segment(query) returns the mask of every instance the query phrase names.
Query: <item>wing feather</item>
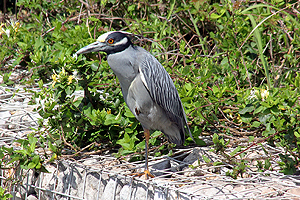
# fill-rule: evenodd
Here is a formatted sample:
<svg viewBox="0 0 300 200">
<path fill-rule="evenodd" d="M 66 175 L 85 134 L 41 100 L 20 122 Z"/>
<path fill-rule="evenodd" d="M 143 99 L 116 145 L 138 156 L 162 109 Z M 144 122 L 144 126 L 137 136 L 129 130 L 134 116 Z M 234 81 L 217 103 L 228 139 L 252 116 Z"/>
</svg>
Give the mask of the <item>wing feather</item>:
<svg viewBox="0 0 300 200">
<path fill-rule="evenodd" d="M 167 72 L 164 68 L 155 57 L 148 53 L 143 60 L 140 66 L 140 71 L 143 83 L 148 90 L 152 98 L 160 107 L 164 109 L 167 115 L 171 121 L 177 124 L 178 128 L 180 128 L 183 133 L 189 133 L 191 137 L 190 131 L 188 127 L 187 122 L 182 104 L 179 95 L 171 78 Z"/>
</svg>

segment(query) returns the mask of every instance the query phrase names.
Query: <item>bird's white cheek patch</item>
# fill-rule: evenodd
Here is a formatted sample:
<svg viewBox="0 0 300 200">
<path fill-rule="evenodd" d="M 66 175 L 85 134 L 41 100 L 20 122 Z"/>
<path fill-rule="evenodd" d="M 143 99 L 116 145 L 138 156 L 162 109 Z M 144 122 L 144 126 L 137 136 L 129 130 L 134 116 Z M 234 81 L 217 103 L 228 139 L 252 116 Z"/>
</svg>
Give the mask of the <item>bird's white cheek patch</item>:
<svg viewBox="0 0 300 200">
<path fill-rule="evenodd" d="M 120 41 L 114 44 L 116 45 L 114 46 L 126 44 L 128 41 L 128 39 L 126 37 L 124 38 Z"/>
<path fill-rule="evenodd" d="M 106 39 L 108 35 L 112 33 L 113 31 L 109 32 L 108 32 L 98 37 L 97 41 L 101 42 L 105 42 Z"/>
</svg>

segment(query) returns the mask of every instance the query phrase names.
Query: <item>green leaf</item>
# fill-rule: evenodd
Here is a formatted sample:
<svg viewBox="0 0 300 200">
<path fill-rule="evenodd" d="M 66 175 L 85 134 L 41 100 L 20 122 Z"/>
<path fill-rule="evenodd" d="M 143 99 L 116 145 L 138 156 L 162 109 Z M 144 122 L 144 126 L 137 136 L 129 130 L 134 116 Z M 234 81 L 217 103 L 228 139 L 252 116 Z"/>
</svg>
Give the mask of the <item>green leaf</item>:
<svg viewBox="0 0 300 200">
<path fill-rule="evenodd" d="M 271 166 L 271 164 L 270 159 L 266 159 L 265 162 L 264 168 L 267 170 L 269 170 Z"/>
<path fill-rule="evenodd" d="M 249 142 L 253 142 L 254 140 L 254 136 L 249 136 L 248 139 L 249 137 Z"/>
<path fill-rule="evenodd" d="M 30 162 L 27 167 L 29 168 L 27 169 L 32 169 L 36 167 L 37 164 L 33 162 Z"/>
<path fill-rule="evenodd" d="M 298 131 L 294 131 L 294 133 L 295 137 L 300 138 L 300 133 Z"/>
<path fill-rule="evenodd" d="M 241 115 L 241 118 L 242 122 L 246 123 L 250 123 L 252 119 L 252 116 L 254 115 L 251 115 L 247 113 L 248 114 Z"/>
<path fill-rule="evenodd" d="M 259 55 L 264 68 L 266 78 L 267 78 L 268 87 L 271 88 L 270 78 L 269 74 L 269 70 L 268 65 L 266 61 L 265 57 L 263 53 L 263 42 L 261 36 L 261 34 L 259 30 L 256 26 L 257 25 L 255 20 L 253 16 L 252 15 L 248 15 L 249 18 L 252 24 L 252 26 L 255 30 L 254 31 L 255 41 L 256 41 L 259 52 Z"/>
<path fill-rule="evenodd" d="M 145 140 L 144 140 L 140 142 L 136 145 L 136 148 L 140 149 L 144 149 L 145 147 Z M 163 144 L 163 146 L 164 146 L 164 145 Z"/>
<path fill-rule="evenodd" d="M 128 9 L 128 12 L 135 10 L 135 6 L 137 5 L 133 4 L 131 5 L 129 5 L 127 9 Z"/>
<path fill-rule="evenodd" d="M 157 137 L 163 133 L 160 131 L 155 131 L 150 135 L 153 137 Z"/>
<path fill-rule="evenodd" d="M 202 155 L 203 160 L 207 163 L 210 163 L 211 161 L 209 158 L 204 155 Z"/>
<path fill-rule="evenodd" d="M 235 148 L 236 149 L 229 154 L 232 156 L 233 156 L 238 152 L 241 150 L 241 146 L 237 146 L 239 147 Z"/>
<path fill-rule="evenodd" d="M 39 155 L 35 155 L 32 160 L 33 163 L 38 164 L 40 162 L 40 158 Z"/>
<path fill-rule="evenodd" d="M 256 121 L 254 121 L 251 126 L 256 128 L 260 126 L 262 124 L 260 122 Z"/>
<path fill-rule="evenodd" d="M 49 147 L 52 152 L 57 152 L 57 147 L 55 145 L 54 146 L 50 140 L 48 143 Z"/>
<path fill-rule="evenodd" d="M 13 147 L 9 148 L 8 148 L 4 146 L 2 146 L 2 149 L 6 151 L 7 151 L 8 154 L 11 154 L 14 150 L 14 148 Z"/>
<path fill-rule="evenodd" d="M 3 76 L 3 82 L 8 82 L 9 80 L 10 75 L 11 77 L 12 71 L 8 73 L 5 73 Z"/>
<path fill-rule="evenodd" d="M 99 63 L 93 63 L 91 64 L 91 68 L 93 71 L 97 71 L 99 68 Z"/>
<path fill-rule="evenodd" d="M 116 115 L 114 120 L 116 121 L 119 121 L 120 120 L 122 116 L 121 117 L 122 111 L 121 113 L 122 110 L 120 108 L 118 113 L 117 116 Z M 119 122 L 117 122 L 117 123 L 118 123 Z"/>
<path fill-rule="evenodd" d="M 226 9 L 221 9 L 220 14 L 221 15 L 219 15 L 215 13 L 213 13 L 210 15 L 211 19 L 217 19 L 221 17 L 222 17 L 222 16 L 226 11 Z"/>
<path fill-rule="evenodd" d="M 36 147 L 36 143 L 38 140 L 38 139 L 34 137 L 30 137 L 28 138 L 29 140 L 30 147 L 28 148 L 28 152 L 31 153 L 33 153 L 34 152 Z"/>
<path fill-rule="evenodd" d="M 20 150 L 15 150 L 15 153 L 19 153 L 23 155 L 23 156 L 28 154 L 28 150 L 26 149 L 22 149 Z"/>
<path fill-rule="evenodd" d="M 261 102 L 261 105 L 267 108 L 271 108 L 273 106 L 268 103 L 270 102 Z"/>
<path fill-rule="evenodd" d="M 275 134 L 276 131 L 273 129 L 272 129 L 268 131 L 267 130 L 262 132 L 262 135 L 266 137 L 270 136 L 271 135 Z"/>
<path fill-rule="evenodd" d="M 274 106 L 270 109 L 270 110 L 272 114 L 278 115 L 280 112 L 280 111 L 277 106 L 278 105 Z"/>
<path fill-rule="evenodd" d="M 41 165 L 40 169 L 38 170 L 45 173 L 51 173 L 44 167 L 46 166 Z"/>
<path fill-rule="evenodd" d="M 94 17 L 89 17 L 89 20 L 95 22 L 99 22 L 100 20 Z"/>
<path fill-rule="evenodd" d="M 215 144 L 219 143 L 219 137 L 215 132 L 213 136 L 213 141 Z"/>
<path fill-rule="evenodd" d="M 23 158 L 20 156 L 16 156 L 12 157 L 12 159 L 7 163 L 10 164 L 16 162 L 14 161 L 19 161 Z"/>
<path fill-rule="evenodd" d="M 271 115 L 272 114 L 268 114 L 264 115 L 260 115 L 259 117 L 259 121 L 265 125 L 266 125 L 267 121 L 270 119 Z"/>
<path fill-rule="evenodd" d="M 133 149 L 131 140 L 130 136 L 126 133 L 125 133 L 123 138 L 117 141 L 116 143 L 121 145 L 125 150 L 131 150 Z"/>
<path fill-rule="evenodd" d="M 41 169 L 42 165 L 39 161 L 35 167 L 35 169 L 39 169 L 37 170 Z"/>
<path fill-rule="evenodd" d="M 125 111 L 124 115 L 129 118 L 135 118 L 135 117 L 126 105 L 125 110 Z"/>
<path fill-rule="evenodd" d="M 187 91 L 189 91 L 193 89 L 194 87 L 194 85 L 193 87 L 191 83 L 187 83 L 186 85 L 185 83 L 185 87 Z"/>
<path fill-rule="evenodd" d="M 215 84 L 212 88 L 212 89 L 214 93 L 215 94 L 219 93 L 220 90 Z"/>
<path fill-rule="evenodd" d="M 35 41 L 35 45 L 34 46 L 35 50 L 38 50 L 39 48 L 44 46 L 45 45 L 42 37 L 40 35 Z"/>
<path fill-rule="evenodd" d="M 239 110 L 239 114 L 243 114 L 252 112 L 255 108 L 254 106 L 247 105 L 245 108 L 240 111 Z"/>
<path fill-rule="evenodd" d="M 255 110 L 253 113 L 254 115 L 258 113 L 260 113 L 266 109 L 264 108 L 266 107 L 260 106 L 256 109 Z"/>
<path fill-rule="evenodd" d="M 135 152 L 132 150 L 125 149 L 121 151 L 121 155 L 125 156 L 126 155 L 133 153 Z"/>
<path fill-rule="evenodd" d="M 206 146 L 205 140 L 204 142 L 203 140 L 196 138 L 194 138 L 195 141 L 197 145 L 202 146 Z M 189 136 L 191 143 L 192 141 L 192 140 Z M 187 139 L 188 139 L 188 138 L 187 137 Z"/>
<path fill-rule="evenodd" d="M 219 161 L 217 161 L 213 163 L 213 166 L 216 166 L 223 165 L 223 163 Z"/>
<path fill-rule="evenodd" d="M 57 154 L 55 153 L 53 153 L 49 161 L 50 162 L 51 162 L 57 159 Z"/>
<path fill-rule="evenodd" d="M 118 123 L 118 121 L 116 120 L 118 120 L 116 116 L 111 114 L 108 114 L 106 117 L 104 124 L 105 125 L 110 125 Z"/>
</svg>

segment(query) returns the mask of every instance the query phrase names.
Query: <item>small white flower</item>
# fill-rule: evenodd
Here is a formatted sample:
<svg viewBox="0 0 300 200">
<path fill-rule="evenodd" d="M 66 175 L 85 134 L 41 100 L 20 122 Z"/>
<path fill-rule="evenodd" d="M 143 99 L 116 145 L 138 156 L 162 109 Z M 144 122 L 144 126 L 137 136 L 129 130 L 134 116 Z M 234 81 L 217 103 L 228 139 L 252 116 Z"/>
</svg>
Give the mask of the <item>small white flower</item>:
<svg viewBox="0 0 300 200">
<path fill-rule="evenodd" d="M 78 58 L 78 56 L 75 52 L 75 55 L 74 53 L 72 57 L 76 59 Z"/>
<path fill-rule="evenodd" d="M 249 100 L 256 98 L 254 99 L 258 99 L 256 94 L 257 90 L 253 89 L 250 91 L 250 94 L 248 98 L 249 99 L 251 99 Z"/>
<path fill-rule="evenodd" d="M 269 91 L 265 89 L 261 89 L 261 97 L 263 100 L 267 98 L 269 95 Z"/>
<path fill-rule="evenodd" d="M 10 31 L 11 30 L 7 29 L 4 31 L 9 39 L 10 36 Z"/>
</svg>

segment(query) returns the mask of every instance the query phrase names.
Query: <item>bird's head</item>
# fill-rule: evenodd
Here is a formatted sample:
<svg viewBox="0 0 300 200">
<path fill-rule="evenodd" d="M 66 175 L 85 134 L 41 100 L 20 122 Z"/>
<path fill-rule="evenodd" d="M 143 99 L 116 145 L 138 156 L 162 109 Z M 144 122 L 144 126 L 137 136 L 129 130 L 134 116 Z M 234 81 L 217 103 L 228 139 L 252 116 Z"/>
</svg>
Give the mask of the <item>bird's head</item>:
<svg viewBox="0 0 300 200">
<path fill-rule="evenodd" d="M 92 52 L 96 52 L 100 51 L 105 52 L 109 55 L 115 53 L 120 52 L 124 50 L 133 44 L 128 36 L 130 33 L 125 32 L 121 31 L 112 31 L 104 34 L 98 37 L 97 41 L 82 48 L 75 53 L 78 54 L 83 54 Z"/>
</svg>

